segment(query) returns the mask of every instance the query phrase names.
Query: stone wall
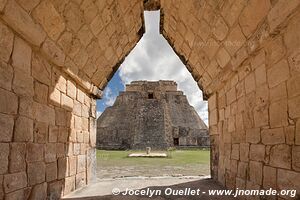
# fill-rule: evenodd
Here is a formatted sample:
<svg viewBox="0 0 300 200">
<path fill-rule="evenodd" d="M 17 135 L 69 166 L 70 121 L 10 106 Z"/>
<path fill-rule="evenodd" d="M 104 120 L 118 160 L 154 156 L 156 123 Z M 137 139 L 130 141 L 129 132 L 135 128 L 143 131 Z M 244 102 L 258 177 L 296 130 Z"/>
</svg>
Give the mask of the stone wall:
<svg viewBox="0 0 300 200">
<path fill-rule="evenodd" d="M 135 45 L 144 32 L 142 20 L 142 3 L 138 0 L 123 0 L 118 3 L 116 1 L 64 0 L 0 0 L 0 148 L 0 199 L 58 199 L 62 196 L 89 183 L 93 179 L 95 160 L 96 120 L 96 98 L 101 96 L 100 89 L 104 87 L 122 60 Z"/>
<path fill-rule="evenodd" d="M 212 148 L 212 177 L 229 188 L 256 188 L 297 189 L 299 195 L 300 187 L 300 170 L 299 166 L 300 156 L 300 109 L 300 81 L 299 54 L 300 12 L 298 0 L 285 1 L 253 0 L 208 1 L 184 0 L 175 1 L 161 0 L 162 19 L 161 24 L 161 31 L 188 68 L 199 85 L 209 99 L 209 119 Z"/>
</svg>

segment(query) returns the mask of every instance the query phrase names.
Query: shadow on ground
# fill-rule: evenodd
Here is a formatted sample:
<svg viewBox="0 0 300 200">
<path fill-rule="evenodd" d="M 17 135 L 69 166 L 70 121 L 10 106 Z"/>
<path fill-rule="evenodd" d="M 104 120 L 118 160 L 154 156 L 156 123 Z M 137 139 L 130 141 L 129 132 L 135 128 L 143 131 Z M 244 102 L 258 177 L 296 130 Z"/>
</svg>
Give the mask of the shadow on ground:
<svg viewBox="0 0 300 200">
<path fill-rule="evenodd" d="M 95 197 L 65 198 L 68 200 L 141 200 L 146 199 L 165 200 L 163 199 L 170 200 L 186 200 L 184 199 L 193 200 L 199 199 L 204 200 L 230 200 L 235 199 L 235 200 L 239 199 L 232 196 L 209 196 L 208 194 L 208 190 L 212 190 L 224 189 L 223 187 L 216 182 L 211 179 L 205 179 L 201 180 L 193 181 L 167 186 L 157 186 L 146 187 L 138 190 L 146 190 L 144 191 L 151 190 L 160 190 L 162 194 L 163 195 L 152 196 L 151 198 L 146 195 L 142 196 L 141 195 L 137 196 L 126 196 L 119 194 L 121 195 L 108 195 Z M 171 188 L 173 191 L 176 190 L 184 190 L 187 188 L 193 189 L 195 190 L 200 189 L 200 192 L 201 191 L 199 195 L 183 195 L 177 196 L 165 195 L 164 192 L 165 192 L 167 188 Z M 205 194 L 201 193 L 203 192 L 207 192 Z"/>
</svg>

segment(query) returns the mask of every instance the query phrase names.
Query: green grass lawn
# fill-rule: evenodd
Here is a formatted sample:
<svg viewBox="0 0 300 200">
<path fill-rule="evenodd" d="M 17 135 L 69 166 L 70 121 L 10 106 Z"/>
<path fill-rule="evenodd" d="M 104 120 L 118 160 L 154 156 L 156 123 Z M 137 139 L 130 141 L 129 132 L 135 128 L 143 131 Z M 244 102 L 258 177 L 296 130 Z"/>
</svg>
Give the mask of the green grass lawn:
<svg viewBox="0 0 300 200">
<path fill-rule="evenodd" d="M 210 150 L 176 150 L 167 152 L 168 158 L 132 158 L 126 157 L 131 153 L 135 153 L 139 151 L 115 151 L 97 150 L 97 162 L 102 166 L 126 166 L 145 165 L 166 166 L 164 165 L 173 166 L 181 166 L 195 164 L 209 164 L 210 160 Z"/>
</svg>

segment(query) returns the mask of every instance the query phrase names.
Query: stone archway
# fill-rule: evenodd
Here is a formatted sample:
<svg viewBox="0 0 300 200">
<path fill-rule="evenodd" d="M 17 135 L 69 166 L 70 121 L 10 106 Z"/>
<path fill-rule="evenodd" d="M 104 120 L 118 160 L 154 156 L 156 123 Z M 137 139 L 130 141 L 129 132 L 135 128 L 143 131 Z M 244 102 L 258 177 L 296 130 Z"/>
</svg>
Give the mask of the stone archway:
<svg viewBox="0 0 300 200">
<path fill-rule="evenodd" d="M 1 133 L 0 196 L 9 199 L 27 196 L 32 198 L 46 196 L 56 198 L 89 183 L 93 172 L 95 133 L 95 101 L 121 62 L 142 36 L 143 32 L 143 10 L 162 9 L 161 32 L 182 60 L 208 98 L 210 131 L 213 151 L 212 164 L 212 177 L 228 188 L 270 188 L 284 189 L 286 185 L 299 190 L 299 175 L 300 146 L 299 120 L 300 116 L 299 40 L 300 25 L 298 21 L 300 10 L 298 0 L 285 1 L 255 0 L 211 1 L 154 0 L 150 1 L 132 0 L 116 1 L 62 0 L 0 0 L 0 7 L 0 72 L 0 125 Z"/>
</svg>

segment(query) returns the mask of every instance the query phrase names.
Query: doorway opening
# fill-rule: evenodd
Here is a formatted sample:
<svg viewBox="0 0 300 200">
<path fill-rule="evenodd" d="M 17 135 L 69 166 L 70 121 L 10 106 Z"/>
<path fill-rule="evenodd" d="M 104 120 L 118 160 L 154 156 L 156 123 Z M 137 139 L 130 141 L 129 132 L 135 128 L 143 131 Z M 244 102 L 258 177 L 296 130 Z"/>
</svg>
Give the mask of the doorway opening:
<svg viewBox="0 0 300 200">
<path fill-rule="evenodd" d="M 97 104 L 99 116 L 97 124 L 97 175 L 100 180 L 130 177 L 183 177 L 188 176 L 201 177 L 210 175 L 210 149 L 208 130 L 208 114 L 207 101 L 202 101 L 202 93 L 194 79 L 168 43 L 159 33 L 159 11 L 146 11 L 144 15 L 146 32 L 140 41 L 124 61 L 109 82 L 104 91 L 104 97 Z M 149 158 L 145 157 L 129 157 L 130 154 L 146 154 L 146 147 L 151 147 L 151 153 L 166 154 L 166 157 Z M 146 101 L 149 99 L 155 99 L 158 101 Z M 171 106 L 164 108 L 166 104 Z M 163 137 L 160 133 L 164 133 Z"/>
</svg>

